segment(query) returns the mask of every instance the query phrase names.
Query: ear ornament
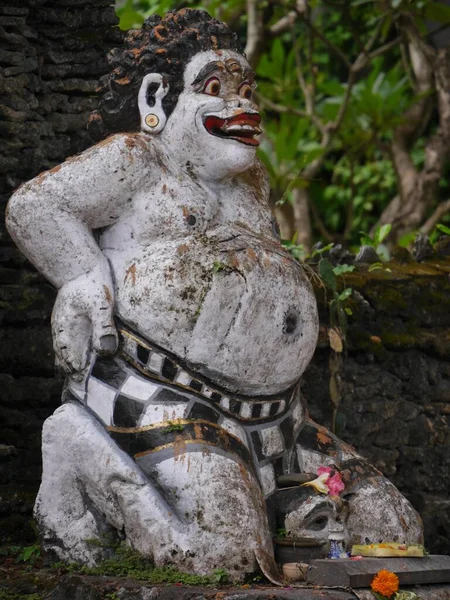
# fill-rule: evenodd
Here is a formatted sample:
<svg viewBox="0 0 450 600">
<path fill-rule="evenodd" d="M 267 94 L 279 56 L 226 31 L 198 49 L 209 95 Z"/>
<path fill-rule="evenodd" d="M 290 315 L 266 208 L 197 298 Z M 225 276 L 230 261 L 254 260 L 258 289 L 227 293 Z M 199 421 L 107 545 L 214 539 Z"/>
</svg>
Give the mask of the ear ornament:
<svg viewBox="0 0 450 600">
<path fill-rule="evenodd" d="M 153 130 L 154 130 L 155 126 L 156 128 L 160 122 L 160 120 L 156 114 L 150 113 L 145 118 L 145 124 Z"/>
<path fill-rule="evenodd" d="M 145 76 L 142 81 L 138 96 L 138 106 L 140 114 L 141 126 L 142 131 L 154 134 L 160 133 L 163 129 L 167 120 L 162 104 L 162 100 L 167 94 L 169 90 L 169 85 L 164 81 L 163 76 L 159 73 L 150 73 Z"/>
</svg>

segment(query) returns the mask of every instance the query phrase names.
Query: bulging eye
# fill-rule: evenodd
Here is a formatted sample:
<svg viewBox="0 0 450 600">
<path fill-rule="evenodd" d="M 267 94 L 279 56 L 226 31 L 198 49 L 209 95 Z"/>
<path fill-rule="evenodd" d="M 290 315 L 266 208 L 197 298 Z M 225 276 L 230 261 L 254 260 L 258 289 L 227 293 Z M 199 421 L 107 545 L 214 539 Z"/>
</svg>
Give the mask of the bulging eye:
<svg viewBox="0 0 450 600">
<path fill-rule="evenodd" d="M 203 89 L 203 93 L 214 96 L 216 96 L 220 93 L 221 85 L 220 80 L 216 77 L 211 77 L 211 78 L 207 80 Z"/>
<path fill-rule="evenodd" d="M 246 82 L 244 82 L 239 88 L 238 92 L 240 96 L 246 99 L 251 99 L 253 91 L 251 85 Z"/>
</svg>

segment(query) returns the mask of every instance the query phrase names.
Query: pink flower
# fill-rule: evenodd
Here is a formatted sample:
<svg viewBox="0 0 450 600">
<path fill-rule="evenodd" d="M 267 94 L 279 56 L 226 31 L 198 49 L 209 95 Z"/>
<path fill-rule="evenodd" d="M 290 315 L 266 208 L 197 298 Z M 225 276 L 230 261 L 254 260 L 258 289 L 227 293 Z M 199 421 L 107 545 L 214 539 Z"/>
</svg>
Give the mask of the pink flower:
<svg viewBox="0 0 450 600">
<path fill-rule="evenodd" d="M 341 478 L 341 474 L 337 472 L 325 482 L 329 490 L 329 495 L 333 496 L 337 496 L 341 492 L 344 490 L 345 486 Z"/>
<path fill-rule="evenodd" d="M 331 474 L 333 470 L 332 467 L 328 466 L 320 466 L 317 471 L 317 475 L 319 476 L 325 473 Z"/>
</svg>

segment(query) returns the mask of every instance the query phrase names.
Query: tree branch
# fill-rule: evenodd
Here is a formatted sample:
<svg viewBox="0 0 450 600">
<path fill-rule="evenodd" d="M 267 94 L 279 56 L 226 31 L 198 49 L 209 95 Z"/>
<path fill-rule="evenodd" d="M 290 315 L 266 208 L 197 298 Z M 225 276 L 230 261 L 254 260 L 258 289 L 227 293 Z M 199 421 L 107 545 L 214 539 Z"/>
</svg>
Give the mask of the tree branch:
<svg viewBox="0 0 450 600">
<path fill-rule="evenodd" d="M 325 125 L 317 115 L 315 111 L 315 90 L 314 86 L 309 86 L 306 81 L 303 72 L 303 66 L 302 59 L 297 40 L 294 35 L 294 41 L 293 45 L 296 65 L 296 73 L 299 84 L 304 96 L 307 115 L 320 132 L 323 137 L 327 132 Z"/>
<path fill-rule="evenodd" d="M 264 43 L 264 29 L 263 25 L 262 14 L 258 9 L 258 0 L 247 0 L 247 41 L 245 51 L 249 64 L 253 67 L 257 66 L 256 65 Z"/>
<path fill-rule="evenodd" d="M 292 27 L 299 16 L 300 16 L 307 11 L 307 0 L 297 0 L 296 3 L 295 10 L 290 11 L 283 17 L 269 28 L 269 33 L 271 36 L 275 36 L 285 32 L 292 29 Z"/>
<path fill-rule="evenodd" d="M 274 102 L 262 95 L 261 93 L 257 92 L 257 98 L 260 103 L 264 106 L 270 109 L 279 113 L 289 113 L 299 117 L 309 118 L 309 115 L 304 111 L 298 109 L 294 107 L 282 105 Z"/>
<path fill-rule="evenodd" d="M 421 232 L 429 235 L 438 223 L 444 214 L 450 212 L 450 199 L 446 201 L 441 203 L 440 203 L 432 214 L 422 226 L 420 229 Z"/>
<path fill-rule="evenodd" d="M 304 14 L 298 16 L 300 16 L 302 20 L 316 37 L 320 39 L 335 55 L 339 57 L 342 62 L 350 69 L 351 65 L 345 54 L 332 42 L 322 34 Z"/>
<path fill-rule="evenodd" d="M 276 36 L 281 34 L 291 29 L 298 17 L 297 11 L 291 11 L 288 13 L 278 21 L 270 27 L 269 32 L 270 36 Z"/>
<path fill-rule="evenodd" d="M 313 202 L 310 202 L 310 208 L 317 226 L 321 234 L 327 241 L 331 242 L 333 241 L 333 237 L 326 227 L 323 221 L 320 216 L 316 207 Z"/>
</svg>

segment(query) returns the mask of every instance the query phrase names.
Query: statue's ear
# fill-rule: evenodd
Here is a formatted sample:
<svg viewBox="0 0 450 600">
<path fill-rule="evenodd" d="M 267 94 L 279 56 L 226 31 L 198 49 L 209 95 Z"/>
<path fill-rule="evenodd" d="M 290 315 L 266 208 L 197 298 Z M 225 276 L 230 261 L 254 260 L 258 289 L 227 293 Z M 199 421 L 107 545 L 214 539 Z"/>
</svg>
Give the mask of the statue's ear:
<svg viewBox="0 0 450 600">
<path fill-rule="evenodd" d="M 141 128 L 143 131 L 156 134 L 161 132 L 165 125 L 167 118 L 162 106 L 162 101 L 169 91 L 169 84 L 165 82 L 163 76 L 158 73 L 146 74 L 142 81 L 138 96 L 138 104 L 141 122 Z"/>
</svg>

